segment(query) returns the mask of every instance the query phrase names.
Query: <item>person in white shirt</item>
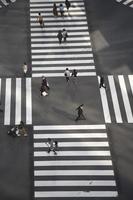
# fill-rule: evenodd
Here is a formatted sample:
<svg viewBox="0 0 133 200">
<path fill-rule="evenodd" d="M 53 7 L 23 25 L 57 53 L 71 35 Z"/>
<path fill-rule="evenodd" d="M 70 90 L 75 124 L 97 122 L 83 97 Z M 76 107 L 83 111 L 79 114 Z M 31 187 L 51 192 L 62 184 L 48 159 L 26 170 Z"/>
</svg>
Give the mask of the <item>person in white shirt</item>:
<svg viewBox="0 0 133 200">
<path fill-rule="evenodd" d="M 70 79 L 70 72 L 68 68 L 67 67 L 64 73 L 64 77 L 65 76 L 67 83 Z"/>
</svg>

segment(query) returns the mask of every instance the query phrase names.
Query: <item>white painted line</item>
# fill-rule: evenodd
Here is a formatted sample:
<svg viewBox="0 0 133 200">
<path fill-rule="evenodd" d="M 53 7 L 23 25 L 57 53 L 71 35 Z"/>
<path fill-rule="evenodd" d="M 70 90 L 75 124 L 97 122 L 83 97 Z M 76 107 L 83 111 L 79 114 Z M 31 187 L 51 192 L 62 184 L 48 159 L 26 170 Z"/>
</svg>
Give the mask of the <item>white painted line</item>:
<svg viewBox="0 0 133 200">
<path fill-rule="evenodd" d="M 49 61 L 51 60 L 47 61 L 32 61 L 32 65 L 51 65 L 58 64 L 56 65 L 65 64 L 63 65 L 68 64 L 80 64 L 78 63 L 87 64 L 94 63 L 94 60 L 92 59 L 88 60 L 59 60 Z"/>
<path fill-rule="evenodd" d="M 99 125 L 51 125 L 37 126 L 33 126 L 33 129 L 36 130 L 87 130 L 91 129 L 89 130 L 96 129 L 106 129 L 106 126 L 103 124 Z"/>
<path fill-rule="evenodd" d="M 44 37 L 48 36 L 49 38 L 51 35 L 52 39 L 53 37 L 57 38 L 57 34 L 52 32 L 41 32 L 37 33 L 31 33 L 31 37 Z M 89 32 L 88 31 L 84 31 L 80 32 L 79 31 L 75 32 L 69 32 L 69 37 L 74 36 L 74 37 L 79 36 L 85 37 L 89 36 Z"/>
<path fill-rule="evenodd" d="M 81 181 L 77 180 L 73 181 L 74 180 L 53 180 L 51 181 L 34 181 L 34 186 L 37 187 L 42 187 L 46 186 L 46 187 L 50 186 L 54 187 L 55 186 L 83 186 L 81 187 L 86 186 L 90 187 L 99 186 L 116 186 L 116 182 L 113 180 L 89 180 L 85 181 L 79 180 Z"/>
<path fill-rule="evenodd" d="M 11 111 L 11 78 L 7 78 L 6 80 L 6 84 L 5 99 L 5 110 L 4 115 L 5 113 L 4 118 L 4 125 L 10 125 L 10 121 Z"/>
<path fill-rule="evenodd" d="M 68 16 L 62 19 L 62 17 L 55 18 L 54 16 L 52 17 L 46 17 L 45 15 L 45 22 L 50 21 L 57 21 L 55 22 L 61 21 L 59 22 L 66 21 L 71 21 L 69 20 L 73 21 L 77 20 L 75 21 L 80 20 L 87 20 L 86 16 L 79 16 L 81 17 L 77 16 Z M 32 22 L 36 21 L 37 19 L 37 15 L 30 18 L 31 23 Z M 42 15 L 43 17 L 43 12 Z"/>
<path fill-rule="evenodd" d="M 38 7 L 40 8 L 30 8 L 30 12 L 32 13 L 33 12 L 46 12 L 46 15 L 48 11 L 50 13 L 53 14 L 53 8 L 48 8 L 44 9 L 46 8 L 42 8 Z M 71 12 L 75 12 L 78 11 L 80 13 L 84 12 L 85 14 L 85 7 L 83 6 L 79 6 L 81 7 L 70 7 L 69 12 L 71 15 Z M 67 11 L 67 10 L 64 6 L 64 12 Z"/>
<path fill-rule="evenodd" d="M 43 76 L 48 77 L 64 77 L 64 73 L 32 73 L 32 77 L 41 77 Z M 78 75 L 78 77 L 83 76 L 96 76 L 96 72 L 79 72 Z"/>
<path fill-rule="evenodd" d="M 117 2 L 121 2 L 123 0 L 116 0 Z"/>
<path fill-rule="evenodd" d="M 61 70 L 65 71 L 66 68 L 64 67 L 32 67 L 32 71 L 52 71 L 56 70 L 57 71 L 61 71 Z M 76 69 L 77 70 L 94 70 L 95 68 L 95 66 L 70 66 L 69 69 L 70 70 Z"/>
<path fill-rule="evenodd" d="M 84 30 L 88 30 L 88 26 L 83 26 L 69 27 L 65 27 L 65 26 L 63 27 L 67 29 L 67 31 L 73 31 L 78 30 L 76 31 Z M 50 28 L 45 27 L 45 31 L 53 31 L 51 32 L 56 31 L 55 35 L 56 33 L 57 35 L 57 31 L 60 29 L 57 27 L 52 27 L 54 28 L 50 27 Z M 39 28 L 31 28 L 31 32 L 33 32 L 37 31 L 41 33 L 42 32 L 43 32 L 42 28 L 38 27 Z"/>
<path fill-rule="evenodd" d="M 35 191 L 34 196 L 36 198 L 45 198 L 43 199 L 47 198 L 52 197 L 50 198 L 55 197 L 53 198 L 57 197 L 59 198 L 60 197 L 71 197 L 69 198 L 75 197 L 79 198 L 80 197 L 100 197 L 98 198 L 103 197 L 117 197 L 118 195 L 117 191 L 90 191 L 90 189 L 88 193 L 88 191 L 51 191 L 47 192 L 43 191 Z"/>
<path fill-rule="evenodd" d="M 54 26 L 59 27 L 60 25 L 62 29 L 62 25 L 64 28 L 64 26 L 68 26 L 73 25 L 71 26 L 80 25 L 87 25 L 87 21 L 81 21 L 77 22 L 79 21 L 73 22 L 69 22 L 63 21 L 65 22 L 45 22 L 45 27 L 50 26 Z M 38 22 L 34 22 L 36 23 L 30 23 L 31 27 L 38 26 Z"/>
<path fill-rule="evenodd" d="M 38 54 L 43 53 L 61 53 L 66 52 L 64 53 L 75 52 L 79 52 L 79 53 L 84 51 L 88 51 L 88 52 L 92 51 L 92 48 L 88 48 L 84 47 L 86 48 L 68 48 L 67 49 L 65 48 L 66 49 L 62 48 L 58 49 L 60 48 L 56 49 L 32 49 L 31 52 L 34 53 L 40 53 Z"/>
<path fill-rule="evenodd" d="M 127 0 L 122 3 L 125 5 L 126 5 L 132 2 L 133 2 L 133 0 Z"/>
<path fill-rule="evenodd" d="M 56 160 L 52 161 L 46 160 L 48 161 L 34 161 L 34 165 L 35 167 L 42 166 L 112 166 L 112 161 L 110 160 L 77 160 L 79 161 L 75 160 L 69 160 L 65 161 L 67 160 L 61 161 L 63 160 Z"/>
<path fill-rule="evenodd" d="M 54 37 L 56 38 L 49 38 L 43 37 L 41 38 L 31 38 L 31 41 L 32 43 L 37 42 L 48 42 L 46 43 L 51 42 L 58 42 L 58 38 Z M 86 41 L 90 41 L 90 37 L 85 37 L 87 36 L 83 37 L 82 36 L 80 37 L 68 37 L 67 41 L 71 42 L 74 41 L 78 41 L 76 42 L 80 41 L 84 41 L 82 42 Z"/>
<path fill-rule="evenodd" d="M 15 111 L 15 124 L 20 124 L 21 118 L 21 98 L 22 100 L 21 95 L 21 86 L 22 88 L 21 83 L 21 78 L 16 78 L 16 96 Z"/>
<path fill-rule="evenodd" d="M 110 151 L 101 151 L 97 150 L 99 151 L 58 151 L 58 157 L 61 156 L 70 156 L 68 157 L 75 156 L 111 156 L 110 153 Z M 35 151 L 34 153 L 34 157 L 43 157 L 52 156 L 56 156 L 53 154 L 51 154 L 52 152 L 49 154 L 45 151 Z"/>
<path fill-rule="evenodd" d="M 103 109 L 105 121 L 107 123 L 111 123 L 111 119 L 109 109 L 107 98 L 106 92 L 104 88 L 101 88 L 100 91 L 101 98 Z M 98 82 L 100 83 L 99 76 L 98 78 Z"/>
<path fill-rule="evenodd" d="M 34 170 L 34 176 L 114 176 L 114 171 L 112 170 Z"/>
<path fill-rule="evenodd" d="M 109 147 L 109 146 L 108 142 L 60 142 L 60 147 Z M 47 147 L 47 144 L 45 143 L 41 143 L 37 142 L 39 143 L 34 143 L 34 148 L 42 148 Z"/>
<path fill-rule="evenodd" d="M 52 134 L 46 134 L 48 133 L 42 134 L 44 133 L 40 134 L 36 133 L 35 135 L 34 133 L 34 139 L 46 139 L 50 137 L 51 139 L 51 137 L 54 138 L 107 138 L 107 134 L 105 133 L 68 133 L 58 134 L 60 133 Z"/>
<path fill-rule="evenodd" d="M 30 7 L 36 7 L 34 8 L 39 7 L 52 7 L 53 9 L 53 2 L 45 3 L 47 2 L 43 2 L 41 3 L 37 4 L 39 3 L 33 4 L 31 2 Z M 80 6 L 84 6 L 84 2 L 79 2 L 77 3 L 72 3 L 72 5 L 77 7 Z M 46 9 L 48 8 L 43 8 Z"/>
<path fill-rule="evenodd" d="M 26 124 L 32 124 L 32 101 L 31 86 L 31 78 L 26 78 Z"/>
<path fill-rule="evenodd" d="M 39 43 L 41 44 L 37 43 L 39 44 L 34 43 L 34 45 L 32 42 L 31 47 L 33 48 L 34 47 L 38 48 L 39 47 L 43 48 L 41 47 L 60 47 L 61 45 L 61 43 L 60 45 L 57 41 L 57 43 L 45 43 L 43 44 Z M 68 47 L 75 46 L 73 47 L 79 46 L 83 46 L 81 47 L 86 46 L 91 46 L 91 43 L 89 42 L 83 42 L 85 43 L 81 42 L 76 42 L 78 43 L 64 43 L 66 44 L 62 43 L 62 45 L 63 46 Z"/>
<path fill-rule="evenodd" d="M 123 75 L 119 75 L 118 77 L 121 90 L 123 101 L 125 109 L 128 122 L 129 123 L 133 123 L 133 117 L 131 108 L 129 100 L 127 91 Z"/>
<path fill-rule="evenodd" d="M 118 100 L 116 89 L 114 80 L 113 76 L 108 76 L 108 78 L 111 94 L 112 99 L 115 115 L 117 123 L 122 123 L 123 122 L 122 119 L 121 113 Z"/>
<path fill-rule="evenodd" d="M 133 75 L 128 75 L 128 77 L 131 89 L 132 93 L 133 96 Z"/>
<path fill-rule="evenodd" d="M 67 54 L 53 55 L 47 54 L 49 55 L 32 55 L 32 59 L 50 59 L 53 58 L 51 59 L 56 58 L 54 59 L 59 58 L 92 58 L 93 56 L 93 54 L 89 53 L 87 54 Z"/>
<path fill-rule="evenodd" d="M 86 12 L 82 11 L 83 12 L 79 11 L 75 11 L 73 12 L 71 11 L 70 13 L 71 17 L 76 16 L 86 16 Z M 48 13 L 50 12 L 44 12 L 40 14 L 42 15 L 40 16 L 44 16 L 44 17 L 48 16 L 53 17 L 53 13 L 52 12 Z M 29 13 L 31 14 L 30 15 L 31 17 L 36 16 L 38 16 L 38 10 L 34 12 Z M 68 13 L 66 11 L 64 14 L 64 17 L 68 17 Z M 61 16 L 60 18 L 62 18 Z"/>
</svg>

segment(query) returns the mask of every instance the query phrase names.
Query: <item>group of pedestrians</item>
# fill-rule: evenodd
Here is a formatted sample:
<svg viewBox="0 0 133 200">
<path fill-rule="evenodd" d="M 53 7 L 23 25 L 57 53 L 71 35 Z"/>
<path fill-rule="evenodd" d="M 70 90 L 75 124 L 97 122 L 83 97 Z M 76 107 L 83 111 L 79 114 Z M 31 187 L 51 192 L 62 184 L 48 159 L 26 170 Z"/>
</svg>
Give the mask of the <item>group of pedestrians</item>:
<svg viewBox="0 0 133 200">
<path fill-rule="evenodd" d="M 64 15 L 64 13 L 65 11 L 63 3 L 60 3 L 59 8 L 57 6 L 55 2 L 53 5 L 53 15 L 57 17 L 58 16 L 60 15 L 62 18 Z M 65 5 L 68 13 L 69 15 L 69 9 L 71 5 L 71 4 L 69 0 L 65 0 Z M 60 13 L 60 14 L 59 15 L 59 13 Z"/>
<path fill-rule="evenodd" d="M 63 30 L 59 30 L 57 36 L 59 43 L 60 45 L 62 43 L 62 39 L 65 43 L 67 41 L 68 33 L 66 29 L 64 28 Z"/>
<path fill-rule="evenodd" d="M 54 140 L 50 138 L 49 137 L 46 143 L 48 147 L 48 151 L 46 152 L 50 153 L 52 150 L 56 156 L 57 154 L 57 152 L 56 152 L 58 149 L 58 141 Z"/>
<path fill-rule="evenodd" d="M 8 132 L 8 136 L 9 135 L 13 137 L 22 136 L 27 136 L 28 135 L 26 130 L 25 125 L 23 121 L 20 121 L 20 124 L 17 126 L 12 127 Z"/>
<path fill-rule="evenodd" d="M 70 77 L 71 77 L 75 78 L 76 80 L 77 76 L 78 73 L 76 69 L 73 69 L 71 73 L 69 69 L 70 68 L 66 68 L 65 73 L 64 71 L 64 75 L 67 83 L 68 81 L 69 83 Z"/>
</svg>

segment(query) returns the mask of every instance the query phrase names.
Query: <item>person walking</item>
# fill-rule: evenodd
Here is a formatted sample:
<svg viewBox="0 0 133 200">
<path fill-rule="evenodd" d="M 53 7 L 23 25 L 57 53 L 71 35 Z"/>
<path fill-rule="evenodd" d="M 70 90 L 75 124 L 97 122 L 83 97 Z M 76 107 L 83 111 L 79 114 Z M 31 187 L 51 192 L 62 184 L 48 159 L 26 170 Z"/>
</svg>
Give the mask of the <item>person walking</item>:
<svg viewBox="0 0 133 200">
<path fill-rule="evenodd" d="M 42 86 L 46 87 L 47 90 L 50 90 L 49 84 L 46 78 L 47 77 L 42 76 Z"/>
<path fill-rule="evenodd" d="M 28 69 L 26 62 L 24 62 L 23 66 L 23 70 L 24 76 L 26 76 Z"/>
<path fill-rule="evenodd" d="M 59 30 L 57 35 L 58 41 L 59 39 L 59 44 L 61 44 L 62 40 L 62 36 L 63 38 L 61 30 Z"/>
<path fill-rule="evenodd" d="M 75 121 L 82 120 L 86 120 L 86 119 L 83 113 L 83 108 L 84 104 L 81 104 L 80 106 L 75 109 L 78 111 L 78 115 L 76 119 L 75 120 Z"/>
<path fill-rule="evenodd" d="M 65 28 L 64 30 L 63 28 L 62 32 L 62 36 L 64 40 L 65 43 L 68 36 L 68 34 Z"/>
<path fill-rule="evenodd" d="M 65 76 L 67 82 L 69 82 L 70 78 L 70 72 L 68 68 L 67 67 L 64 73 L 64 77 Z"/>
<path fill-rule="evenodd" d="M 65 4 L 67 9 L 68 15 L 69 13 L 69 9 L 71 5 L 69 1 L 67 0 L 65 0 Z"/>
<path fill-rule="evenodd" d="M 48 147 L 48 151 L 46 152 L 50 153 L 52 150 L 56 156 L 57 154 L 57 153 L 55 149 L 54 141 L 50 138 L 48 138 L 48 142 L 47 143 Z"/>
<path fill-rule="evenodd" d="M 65 16 L 64 15 L 64 8 L 63 4 L 60 4 L 59 7 L 61 17 Z"/>
<path fill-rule="evenodd" d="M 100 76 L 100 81 L 99 88 L 103 87 L 104 88 L 106 89 L 104 78 L 103 76 Z"/>
<path fill-rule="evenodd" d="M 54 3 L 53 6 L 53 15 L 57 17 L 58 15 L 58 13 L 56 3 Z"/>
<path fill-rule="evenodd" d="M 38 13 L 38 15 L 37 19 L 39 23 L 41 28 L 45 27 L 44 26 L 43 17 L 42 18 L 41 13 Z"/>
<path fill-rule="evenodd" d="M 23 121 L 20 121 L 20 124 L 18 126 L 20 136 L 21 135 L 27 136 L 27 131 L 26 133 L 25 125 Z"/>
<path fill-rule="evenodd" d="M 77 73 L 76 69 L 73 69 L 71 75 L 71 76 L 76 78 L 77 77 Z"/>
</svg>

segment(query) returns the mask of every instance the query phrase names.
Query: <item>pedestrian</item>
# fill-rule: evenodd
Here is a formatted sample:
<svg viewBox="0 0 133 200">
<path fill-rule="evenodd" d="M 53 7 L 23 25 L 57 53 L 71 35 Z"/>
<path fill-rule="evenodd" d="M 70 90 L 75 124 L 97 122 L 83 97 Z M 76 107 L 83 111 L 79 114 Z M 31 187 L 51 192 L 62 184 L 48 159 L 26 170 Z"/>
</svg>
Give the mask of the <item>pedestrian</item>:
<svg viewBox="0 0 133 200">
<path fill-rule="evenodd" d="M 47 77 L 42 76 L 42 86 L 46 87 L 47 91 L 48 90 L 50 89 L 49 84 L 46 78 Z"/>
<path fill-rule="evenodd" d="M 103 76 L 100 76 L 100 83 L 99 88 L 101 88 L 102 87 L 106 89 L 104 78 Z"/>
<path fill-rule="evenodd" d="M 63 38 L 61 30 L 59 30 L 57 35 L 58 41 L 59 39 L 59 44 L 61 44 L 62 40 L 62 36 Z"/>
<path fill-rule="evenodd" d="M 65 76 L 67 83 L 70 79 L 70 72 L 68 68 L 67 67 L 64 73 L 64 77 Z"/>
<path fill-rule="evenodd" d="M 43 85 L 41 85 L 40 92 L 41 92 L 41 96 L 47 96 L 48 94 L 48 93 L 45 86 Z"/>
<path fill-rule="evenodd" d="M 58 13 L 56 3 L 54 3 L 53 6 L 53 14 L 54 16 L 58 16 Z"/>
<path fill-rule="evenodd" d="M 76 119 L 75 120 L 75 121 L 82 120 L 86 120 L 86 119 L 83 113 L 83 108 L 84 104 L 81 104 L 80 106 L 75 109 L 78 111 L 78 115 Z"/>
<path fill-rule="evenodd" d="M 55 149 L 59 148 L 58 147 L 58 141 L 54 141 Z"/>
<path fill-rule="evenodd" d="M 64 40 L 65 43 L 68 36 L 68 34 L 65 28 L 64 30 L 63 28 L 62 32 L 62 36 Z"/>
<path fill-rule="evenodd" d="M 69 14 L 69 9 L 71 5 L 69 1 L 67 0 L 65 0 L 65 4 L 68 12 Z"/>
<path fill-rule="evenodd" d="M 73 69 L 71 75 L 71 76 L 76 78 L 77 77 L 77 73 L 76 69 Z"/>
<path fill-rule="evenodd" d="M 26 76 L 28 69 L 26 62 L 24 62 L 23 66 L 23 70 L 24 76 Z"/>
<path fill-rule="evenodd" d="M 50 138 L 48 138 L 48 143 L 47 141 L 48 148 L 48 152 L 49 154 L 52 150 L 56 156 L 57 152 L 55 150 L 54 141 Z"/>
<path fill-rule="evenodd" d="M 38 13 L 38 15 L 37 19 L 39 23 L 41 28 L 45 27 L 44 26 L 43 17 L 42 18 L 41 13 Z"/>
<path fill-rule="evenodd" d="M 8 136 L 9 135 L 13 137 L 20 136 L 18 127 L 14 127 L 16 126 L 12 127 L 8 132 Z"/>
<path fill-rule="evenodd" d="M 25 125 L 23 121 L 20 121 L 20 124 L 18 126 L 20 136 L 21 135 L 27 136 L 27 132 L 25 128 Z"/>
<path fill-rule="evenodd" d="M 63 18 L 64 15 L 64 8 L 63 4 L 60 4 L 59 7 L 60 13 Z"/>
</svg>

